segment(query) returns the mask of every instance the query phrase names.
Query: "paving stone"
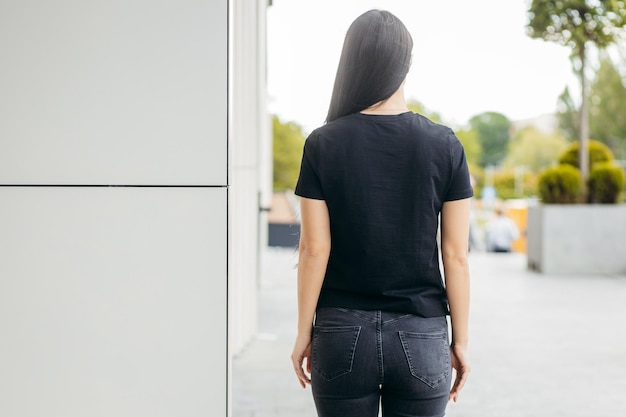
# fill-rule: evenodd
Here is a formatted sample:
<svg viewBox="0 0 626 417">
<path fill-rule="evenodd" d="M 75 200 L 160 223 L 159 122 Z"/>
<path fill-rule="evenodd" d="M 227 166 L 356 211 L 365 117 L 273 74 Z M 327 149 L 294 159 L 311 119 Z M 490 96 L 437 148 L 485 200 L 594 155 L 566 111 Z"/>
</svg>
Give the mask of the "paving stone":
<svg viewBox="0 0 626 417">
<path fill-rule="evenodd" d="M 526 270 L 526 255 L 471 252 L 470 259 L 472 286 L 471 341 L 470 351 L 473 370 L 458 403 L 449 405 L 447 412 L 448 417 L 573 417 L 626 416 L 626 276 L 548 276 Z M 303 390 L 298 384 L 289 359 L 296 327 L 296 272 L 297 256 L 292 249 L 267 248 L 262 257 L 262 273 L 259 298 L 259 332 L 257 338 L 233 360 L 233 417 L 316 417 L 310 389 Z"/>
</svg>

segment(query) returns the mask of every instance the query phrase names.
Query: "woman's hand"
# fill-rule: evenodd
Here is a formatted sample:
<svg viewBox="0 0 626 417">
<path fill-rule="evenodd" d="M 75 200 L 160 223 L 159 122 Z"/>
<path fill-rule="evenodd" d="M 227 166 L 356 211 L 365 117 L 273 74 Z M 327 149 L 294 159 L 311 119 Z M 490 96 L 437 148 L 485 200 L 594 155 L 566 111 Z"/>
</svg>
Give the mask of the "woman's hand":
<svg viewBox="0 0 626 417">
<path fill-rule="evenodd" d="M 452 367 L 455 369 L 456 373 L 455 379 L 449 395 L 449 400 L 457 402 L 459 394 L 465 383 L 468 377 L 468 375 L 471 369 L 469 358 L 466 347 L 459 345 L 451 345 L 451 351 Z"/>
<path fill-rule="evenodd" d="M 300 385 L 304 388 L 311 382 L 307 372 L 310 376 L 311 370 L 311 333 L 302 334 L 300 332 L 296 338 L 295 343 L 291 357 L 294 369 L 299 381 Z M 304 370 L 304 362 L 306 358 L 306 374 Z"/>
</svg>

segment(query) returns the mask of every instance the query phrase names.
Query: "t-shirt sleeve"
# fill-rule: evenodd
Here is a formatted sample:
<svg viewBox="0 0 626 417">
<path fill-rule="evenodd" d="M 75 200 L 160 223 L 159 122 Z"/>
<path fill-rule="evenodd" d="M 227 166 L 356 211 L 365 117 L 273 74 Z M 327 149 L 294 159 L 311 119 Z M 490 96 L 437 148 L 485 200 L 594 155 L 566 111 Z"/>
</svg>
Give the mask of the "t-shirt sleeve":
<svg viewBox="0 0 626 417">
<path fill-rule="evenodd" d="M 452 171 L 450 183 L 449 184 L 443 201 L 453 201 L 468 198 L 473 196 L 473 189 L 471 183 L 469 171 L 463 147 L 458 138 L 451 132 L 450 152 Z"/>
<path fill-rule="evenodd" d="M 311 135 L 305 142 L 299 176 L 295 190 L 295 194 L 302 197 L 320 200 L 325 200 L 324 195 L 320 179 L 318 173 L 318 159 L 319 153 L 316 144 Z"/>
</svg>

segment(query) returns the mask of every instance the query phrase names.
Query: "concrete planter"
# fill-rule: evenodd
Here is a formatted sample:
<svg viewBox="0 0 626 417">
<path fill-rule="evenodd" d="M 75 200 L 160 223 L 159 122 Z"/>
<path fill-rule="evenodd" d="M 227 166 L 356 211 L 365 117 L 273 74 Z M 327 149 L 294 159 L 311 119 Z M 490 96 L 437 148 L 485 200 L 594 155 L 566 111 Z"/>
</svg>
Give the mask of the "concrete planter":
<svg viewBox="0 0 626 417">
<path fill-rule="evenodd" d="M 545 205 L 529 206 L 527 235 L 528 241 L 528 268 L 547 274 L 626 274 L 626 205 Z"/>
</svg>

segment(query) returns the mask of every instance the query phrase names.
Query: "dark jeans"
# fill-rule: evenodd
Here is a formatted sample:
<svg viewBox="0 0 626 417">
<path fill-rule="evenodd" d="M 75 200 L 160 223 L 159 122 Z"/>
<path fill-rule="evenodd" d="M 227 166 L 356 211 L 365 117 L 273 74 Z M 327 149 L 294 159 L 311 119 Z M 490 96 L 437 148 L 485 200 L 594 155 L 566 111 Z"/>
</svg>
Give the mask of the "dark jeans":
<svg viewBox="0 0 626 417">
<path fill-rule="evenodd" d="M 412 315 L 377 311 L 367 311 L 338 308 L 321 308 L 317 311 L 312 340 L 312 390 L 319 417 L 374 417 L 378 415 L 380 401 L 384 417 L 411 417 L 444 416 L 451 382 L 451 364 L 446 317 L 423 318 Z"/>
</svg>

